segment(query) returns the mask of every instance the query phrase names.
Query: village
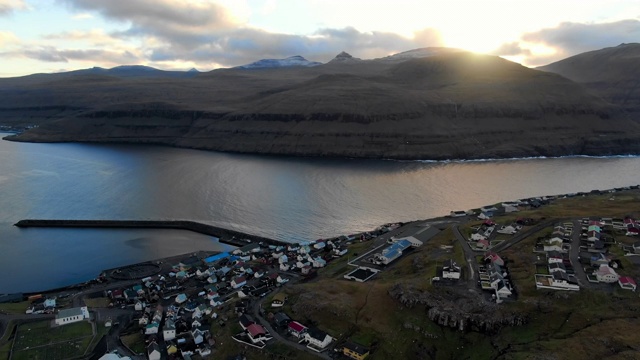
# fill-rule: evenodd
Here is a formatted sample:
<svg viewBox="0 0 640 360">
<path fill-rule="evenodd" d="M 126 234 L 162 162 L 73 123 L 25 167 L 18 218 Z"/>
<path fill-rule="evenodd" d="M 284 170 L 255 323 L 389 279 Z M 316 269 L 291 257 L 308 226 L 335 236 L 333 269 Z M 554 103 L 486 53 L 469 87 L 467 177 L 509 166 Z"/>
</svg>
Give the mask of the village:
<svg viewBox="0 0 640 360">
<path fill-rule="evenodd" d="M 327 266 L 340 262 L 344 268 L 335 280 L 358 283 L 375 282 L 379 274 L 393 269 L 399 261 L 419 251 L 446 228 L 453 234 L 451 242 L 462 249 L 459 257 L 450 256 L 439 262 L 434 271 L 421 274 L 430 286 L 472 288 L 478 290 L 478 301 L 499 304 L 517 302 L 520 289 L 534 287 L 539 291 L 577 292 L 585 288 L 610 293 L 617 291 L 635 292 L 637 286 L 634 276 L 640 266 L 640 223 L 631 217 L 535 218 L 518 215 L 520 211 L 548 206 L 561 197 L 544 197 L 507 202 L 468 211 L 452 211 L 447 217 L 413 222 L 388 224 L 369 232 L 300 244 L 278 245 L 247 241 L 245 245 L 229 252 L 189 254 L 166 261 L 135 265 L 104 272 L 89 288 L 73 294 L 31 296 L 25 314 L 50 319 L 52 326 L 62 328 L 90 322 L 93 339 L 102 334 L 110 338 L 95 359 L 213 359 L 222 344 L 235 341 L 240 349 L 266 350 L 279 344 L 314 357 L 342 359 L 365 359 L 372 353 L 369 344 L 361 344 L 286 311 L 289 300 L 285 289 L 292 284 L 313 283 Z M 530 267 L 535 270 L 532 278 L 515 280 L 511 275 L 512 259 L 501 255 L 513 246 L 526 241 L 532 242 Z M 14 340 L 8 359 L 28 358 L 31 350 Z M 439 245 L 445 256 L 454 245 Z M 0 302 L 12 302 L 10 298 L 2 297 Z M 356 243 L 360 252 L 352 251 Z"/>
</svg>

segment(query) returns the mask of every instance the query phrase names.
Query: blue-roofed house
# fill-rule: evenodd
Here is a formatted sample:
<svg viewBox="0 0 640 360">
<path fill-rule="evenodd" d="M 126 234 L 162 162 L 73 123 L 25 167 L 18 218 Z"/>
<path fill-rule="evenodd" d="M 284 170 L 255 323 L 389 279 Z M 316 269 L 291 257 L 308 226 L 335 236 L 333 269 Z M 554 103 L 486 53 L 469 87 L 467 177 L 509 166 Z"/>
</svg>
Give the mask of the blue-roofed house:
<svg viewBox="0 0 640 360">
<path fill-rule="evenodd" d="M 208 265 L 220 260 L 221 260 L 230 256 L 230 254 L 226 252 L 225 252 L 210 256 L 204 259 L 204 263 Z"/>
</svg>

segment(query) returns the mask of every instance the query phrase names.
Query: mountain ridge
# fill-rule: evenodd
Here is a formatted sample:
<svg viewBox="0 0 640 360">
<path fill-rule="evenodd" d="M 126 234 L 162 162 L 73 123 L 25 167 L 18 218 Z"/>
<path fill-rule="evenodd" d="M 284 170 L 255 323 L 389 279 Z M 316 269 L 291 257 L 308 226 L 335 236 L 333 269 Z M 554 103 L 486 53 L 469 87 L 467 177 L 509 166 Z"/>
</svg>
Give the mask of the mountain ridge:
<svg viewBox="0 0 640 360">
<path fill-rule="evenodd" d="M 441 51 L 418 49 L 390 60 L 331 61 L 317 66 L 267 68 L 256 71 L 240 68 L 215 70 L 186 79 L 76 77 L 71 80 L 37 83 L 22 83 L 0 79 L 0 115 L 5 121 L 24 121 L 28 117 L 38 126 L 10 139 L 18 141 L 72 141 L 150 143 L 223 151 L 289 155 L 413 159 L 464 159 L 575 155 L 610 155 L 640 153 L 640 123 L 622 108 L 591 94 L 587 88 L 557 74 L 531 69 L 498 57 L 448 49 Z"/>
</svg>

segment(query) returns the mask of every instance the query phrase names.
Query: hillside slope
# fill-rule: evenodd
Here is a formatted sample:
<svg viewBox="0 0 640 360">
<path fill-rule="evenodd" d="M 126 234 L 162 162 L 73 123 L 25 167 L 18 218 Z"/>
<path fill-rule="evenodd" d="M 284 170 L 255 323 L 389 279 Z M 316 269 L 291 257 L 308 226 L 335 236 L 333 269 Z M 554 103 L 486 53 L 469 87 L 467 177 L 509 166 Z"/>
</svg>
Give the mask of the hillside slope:
<svg viewBox="0 0 640 360">
<path fill-rule="evenodd" d="M 419 159 L 479 158 L 569 155 L 573 154 L 602 155 L 640 152 L 640 125 L 618 108 L 589 93 L 584 87 L 555 74 L 530 69 L 497 57 L 454 51 L 416 51 L 393 59 L 334 61 L 317 66 L 251 70 L 238 68 L 217 70 L 187 78 L 121 78 L 99 75 L 75 76 L 64 80 L 21 83 L 15 79 L 0 79 L 0 115 L 4 120 L 31 121 L 39 126 L 11 139 L 22 141 L 76 141 L 153 143 L 225 151 L 278 154 Z"/>
<path fill-rule="evenodd" d="M 634 43 L 632 44 L 622 44 L 618 46 L 584 53 L 538 68 L 542 70 L 557 73 L 576 82 L 583 84 L 595 94 L 612 103 L 620 105 L 633 112 L 640 112 L 640 44 Z"/>
</svg>

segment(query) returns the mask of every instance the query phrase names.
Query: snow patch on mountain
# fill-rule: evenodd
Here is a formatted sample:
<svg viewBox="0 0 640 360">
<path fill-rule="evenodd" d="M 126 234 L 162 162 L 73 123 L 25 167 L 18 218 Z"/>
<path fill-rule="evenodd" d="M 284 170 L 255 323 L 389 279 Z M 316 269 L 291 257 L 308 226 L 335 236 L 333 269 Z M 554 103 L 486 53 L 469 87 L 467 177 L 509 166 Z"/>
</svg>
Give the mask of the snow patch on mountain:
<svg viewBox="0 0 640 360">
<path fill-rule="evenodd" d="M 236 67 L 238 68 L 249 69 L 272 68 L 297 67 L 311 67 L 320 65 L 323 63 L 310 61 L 301 56 L 297 55 L 281 59 L 264 59 L 248 64 Z"/>
</svg>

